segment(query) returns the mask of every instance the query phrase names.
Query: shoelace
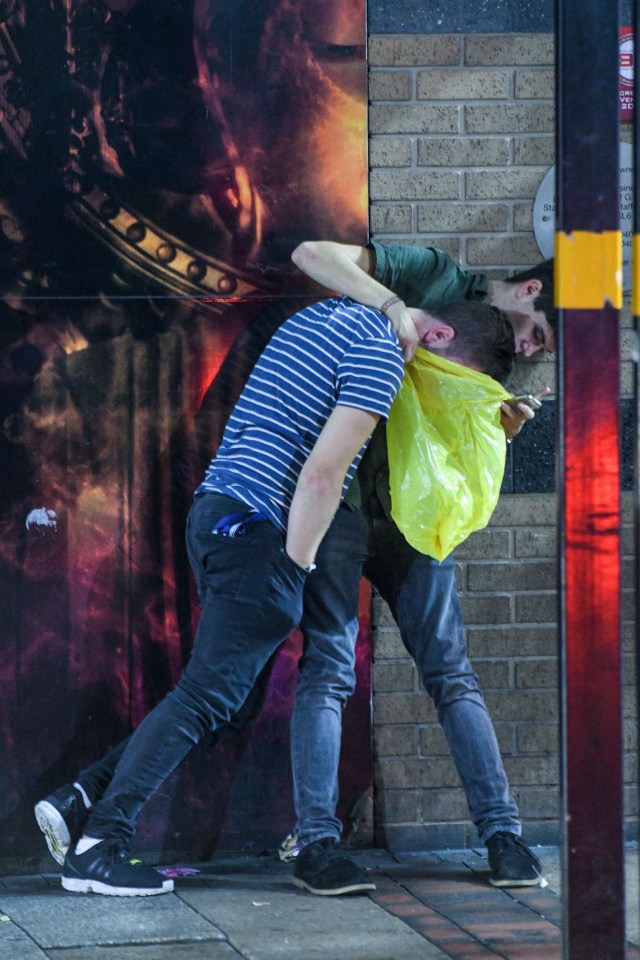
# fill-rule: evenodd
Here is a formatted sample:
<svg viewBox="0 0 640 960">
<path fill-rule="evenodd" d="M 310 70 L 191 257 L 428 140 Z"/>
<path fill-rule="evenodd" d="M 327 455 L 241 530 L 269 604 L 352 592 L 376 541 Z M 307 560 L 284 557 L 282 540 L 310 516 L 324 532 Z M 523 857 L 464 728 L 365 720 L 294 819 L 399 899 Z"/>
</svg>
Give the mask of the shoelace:
<svg viewBox="0 0 640 960">
<path fill-rule="evenodd" d="M 127 845 L 127 841 L 123 838 L 112 838 L 106 840 L 106 850 L 108 854 L 113 861 L 123 861 L 133 859 Z"/>
<path fill-rule="evenodd" d="M 343 856 L 343 851 L 339 843 L 329 838 L 328 837 L 325 845 L 323 842 L 324 854 L 323 859 L 328 860 L 338 858 Z"/>
<path fill-rule="evenodd" d="M 509 847 L 513 847 L 517 853 L 529 859 L 530 853 L 523 840 L 518 835 L 508 832 L 498 831 L 490 837 L 490 841 L 496 841 L 499 848 L 498 853 Z"/>
</svg>

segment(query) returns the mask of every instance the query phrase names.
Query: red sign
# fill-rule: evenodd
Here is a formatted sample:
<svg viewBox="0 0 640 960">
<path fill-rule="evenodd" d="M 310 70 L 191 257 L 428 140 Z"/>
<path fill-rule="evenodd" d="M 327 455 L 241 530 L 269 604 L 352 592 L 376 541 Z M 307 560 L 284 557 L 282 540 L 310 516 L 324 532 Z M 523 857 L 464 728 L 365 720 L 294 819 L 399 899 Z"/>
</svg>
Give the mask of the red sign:
<svg viewBox="0 0 640 960">
<path fill-rule="evenodd" d="M 634 97 L 634 76 L 634 40 L 632 27 L 622 27 L 620 31 L 619 52 L 619 92 L 621 111 L 621 121 L 628 121 L 633 119 Z"/>
</svg>

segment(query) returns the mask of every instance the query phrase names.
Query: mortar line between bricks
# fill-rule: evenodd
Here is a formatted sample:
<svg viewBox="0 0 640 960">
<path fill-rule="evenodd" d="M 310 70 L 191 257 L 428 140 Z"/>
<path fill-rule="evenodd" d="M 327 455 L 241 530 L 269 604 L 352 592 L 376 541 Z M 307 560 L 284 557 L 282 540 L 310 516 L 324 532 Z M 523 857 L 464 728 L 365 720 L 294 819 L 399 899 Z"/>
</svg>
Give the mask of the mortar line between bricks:
<svg viewBox="0 0 640 960">
<path fill-rule="evenodd" d="M 522 891 L 517 888 L 505 889 L 502 891 L 509 896 L 513 901 L 525 907 L 538 916 L 561 930 L 561 924 L 548 916 L 542 912 L 542 908 L 538 908 L 532 905 L 522 898 L 527 896 Z M 536 891 L 540 889 L 536 887 L 530 887 L 526 890 L 532 890 Z M 558 896 L 552 893 L 552 895 Z"/>
<path fill-rule="evenodd" d="M 561 924 L 546 914 L 542 912 L 543 908 L 530 904 L 523 888 L 501 888 L 489 887 L 492 896 L 499 894 L 500 897 L 506 897 L 510 902 L 520 908 L 524 908 L 537 921 L 541 921 L 548 924 L 556 930 L 561 932 Z M 442 915 L 446 917 L 452 923 L 458 923 L 452 917 L 443 912 Z M 526 890 L 539 890 L 539 888 L 530 887 Z M 439 911 L 438 908 L 430 904 L 431 908 Z M 550 892 L 549 896 L 554 897 L 555 895 Z M 416 898 L 420 899 L 419 892 Z M 409 888 L 412 882 L 409 881 Z M 514 925 L 518 922 L 514 920 Z M 509 958 L 509 952 L 506 957 Z M 521 919 L 526 922 L 525 918 Z"/>
<path fill-rule="evenodd" d="M 526 891 L 535 891 L 540 892 L 544 890 L 549 896 L 558 897 L 553 891 L 546 891 L 546 888 L 532 886 L 523 888 L 491 888 L 499 891 L 514 902 L 525 908 L 538 917 L 550 923 L 560 930 L 562 925 L 542 912 L 542 908 L 538 908 L 528 902 Z M 470 870 L 475 878 L 482 877 L 470 864 Z"/>
<path fill-rule="evenodd" d="M 546 913 L 544 904 L 538 905 L 528 902 L 532 892 L 560 901 L 560 897 L 556 892 L 542 888 L 533 887 L 525 888 L 502 888 L 499 892 L 521 907 L 525 907 L 533 916 L 545 921 L 561 933 L 562 929 L 562 923 Z M 640 947 L 627 939 L 626 944 L 626 960 L 640 960 Z M 460 926 L 457 922 L 428 902 L 424 904 L 435 913 L 442 916 L 452 924 L 456 926 Z M 407 882 L 411 885 L 411 880 L 396 884 L 403 887 L 413 899 L 424 903 L 403 885 Z M 502 949 L 507 950 L 506 954 L 495 954 L 501 957 L 505 956 L 507 960 L 511 960 L 511 955 L 508 944 L 503 944 Z M 470 931 L 464 930 L 464 932 L 478 941 L 484 947 L 488 946 L 482 940 L 474 936 Z M 471 872 L 476 876 L 475 871 L 471 867 Z M 561 943 L 557 949 L 561 951 Z M 562 957 L 558 952 L 558 960 Z M 444 948 L 438 944 L 442 950 Z"/>
<path fill-rule="evenodd" d="M 392 877 L 385 873 L 385 879 L 396 888 L 402 891 L 406 903 L 418 905 L 442 921 L 443 925 L 447 925 L 456 930 L 469 942 L 475 944 L 484 951 L 484 958 L 477 956 L 474 960 L 490 960 L 490 958 L 500 958 L 500 960 L 509 960 L 508 954 L 497 952 L 484 941 L 480 939 L 436 908 L 414 896 L 407 888 L 404 882 Z M 369 893 L 369 897 L 380 907 L 403 922 L 426 940 L 431 943 L 453 960 L 460 960 L 469 954 L 462 954 L 458 951 L 452 953 L 453 946 L 438 938 L 429 937 L 420 926 L 412 923 L 410 919 L 396 912 L 392 906 L 384 904 L 384 894 Z"/>
</svg>

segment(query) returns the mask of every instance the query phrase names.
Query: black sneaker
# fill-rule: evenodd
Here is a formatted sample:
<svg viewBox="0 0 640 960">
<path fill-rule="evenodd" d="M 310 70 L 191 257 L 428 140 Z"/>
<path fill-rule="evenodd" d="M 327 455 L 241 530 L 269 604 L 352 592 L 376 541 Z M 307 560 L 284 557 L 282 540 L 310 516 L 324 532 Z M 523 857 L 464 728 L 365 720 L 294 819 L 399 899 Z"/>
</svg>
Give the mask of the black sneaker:
<svg viewBox="0 0 640 960">
<path fill-rule="evenodd" d="M 104 839 L 82 854 L 75 854 L 74 848 L 69 850 L 65 859 L 62 880 L 62 887 L 69 891 L 83 893 L 98 893 L 115 896 L 148 896 L 172 892 L 174 888 L 173 880 L 164 879 L 161 874 L 130 854 L 124 841 L 120 839 Z"/>
<path fill-rule="evenodd" d="M 349 856 L 341 850 L 338 841 L 332 838 L 324 838 L 302 847 L 295 861 L 293 879 L 293 884 L 317 895 L 331 896 L 375 890 L 375 884 L 360 870 Z"/>
<path fill-rule="evenodd" d="M 491 884 L 498 887 L 517 886 L 529 886 L 538 885 L 542 878 L 542 864 L 517 834 L 504 831 L 498 831 L 487 840 L 488 859 L 491 872 L 489 879 Z"/>
<path fill-rule="evenodd" d="M 73 785 L 67 784 L 37 803 L 33 809 L 39 827 L 45 837 L 50 853 L 59 864 L 63 865 L 67 851 L 71 843 L 76 841 L 81 835 L 89 813 L 81 794 Z"/>
</svg>

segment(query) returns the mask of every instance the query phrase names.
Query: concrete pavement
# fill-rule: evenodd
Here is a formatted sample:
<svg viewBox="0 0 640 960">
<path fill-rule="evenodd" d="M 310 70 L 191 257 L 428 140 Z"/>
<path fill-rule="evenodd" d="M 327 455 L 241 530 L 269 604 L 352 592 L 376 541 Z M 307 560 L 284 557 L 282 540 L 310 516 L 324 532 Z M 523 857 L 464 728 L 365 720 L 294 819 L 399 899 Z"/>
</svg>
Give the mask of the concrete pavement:
<svg viewBox="0 0 640 960">
<path fill-rule="evenodd" d="M 280 863 L 276 856 L 220 858 L 206 864 L 184 865 L 200 872 L 176 878 L 174 894 L 142 898 L 115 898 L 65 893 L 55 872 L 0 879 L 0 960 L 266 960 L 492 960 L 561 960 L 560 872 L 557 848 L 536 848 L 544 862 L 549 886 L 498 891 L 487 883 L 487 865 L 481 849 L 392 855 L 381 850 L 359 851 L 353 855 L 373 875 L 378 889 L 371 896 L 317 897 L 295 888 L 290 882 L 291 866 Z M 629 848 L 627 855 L 628 934 L 633 943 L 639 943 L 637 849 Z M 631 945 L 628 958 L 640 957 L 640 951 Z"/>
</svg>

